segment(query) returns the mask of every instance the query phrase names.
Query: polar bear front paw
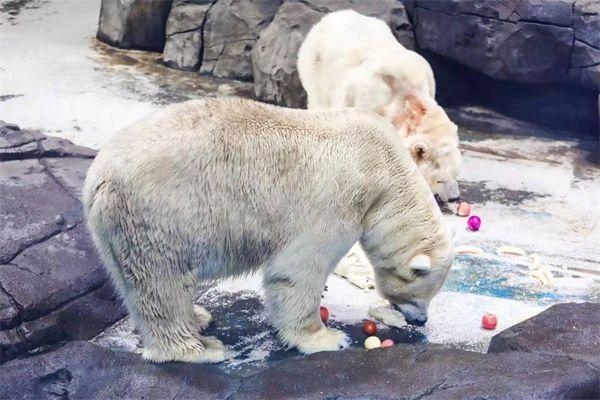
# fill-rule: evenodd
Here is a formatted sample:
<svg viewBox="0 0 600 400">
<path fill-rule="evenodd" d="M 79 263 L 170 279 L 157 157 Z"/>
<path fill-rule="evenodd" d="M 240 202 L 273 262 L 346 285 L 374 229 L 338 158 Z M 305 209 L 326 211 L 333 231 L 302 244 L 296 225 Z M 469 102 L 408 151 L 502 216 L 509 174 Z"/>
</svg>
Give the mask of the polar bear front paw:
<svg viewBox="0 0 600 400">
<path fill-rule="evenodd" d="M 194 305 L 193 307 L 197 322 L 200 330 L 204 330 L 205 329 L 209 326 L 213 319 L 213 318 L 210 312 L 204 308 L 198 305 Z"/>
<path fill-rule="evenodd" d="M 310 354 L 323 351 L 337 351 L 348 347 L 350 343 L 350 340 L 344 332 L 331 328 L 323 327 L 315 332 L 309 333 L 304 333 L 298 337 L 296 345 L 299 352 L 306 354 Z"/>
</svg>

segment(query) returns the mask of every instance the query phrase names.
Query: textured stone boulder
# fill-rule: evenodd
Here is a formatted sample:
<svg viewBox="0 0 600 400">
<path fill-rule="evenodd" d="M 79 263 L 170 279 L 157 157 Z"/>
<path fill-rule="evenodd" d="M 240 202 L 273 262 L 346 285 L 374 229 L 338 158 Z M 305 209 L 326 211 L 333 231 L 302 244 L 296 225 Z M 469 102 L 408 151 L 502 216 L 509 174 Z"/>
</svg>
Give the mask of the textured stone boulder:
<svg viewBox="0 0 600 400">
<path fill-rule="evenodd" d="M 253 75 L 251 54 L 259 34 L 272 20 L 282 0 L 218 0 L 210 10 L 204 28 L 203 58 L 200 72 L 218 77 L 251 80 Z"/>
<path fill-rule="evenodd" d="M 123 352 L 114 352 L 87 342 L 72 342 L 57 350 L 26 359 L 12 361 L 0 366 L 0 398 L 5 399 L 194 399 L 221 399 L 228 398 L 238 384 L 238 380 L 227 376 L 208 365 L 176 363 L 156 364 L 145 362 L 139 355 Z"/>
<path fill-rule="evenodd" d="M 569 303 L 554 305 L 545 311 L 494 336 L 491 341 L 488 352 L 492 353 L 516 351 L 548 355 L 562 356 L 586 362 L 593 366 L 600 372 L 600 304 L 594 303 L 586 303 L 580 304 Z"/>
<path fill-rule="evenodd" d="M 423 346 L 408 345 L 368 351 L 358 350 L 330 353 L 321 353 L 302 359 L 285 361 L 244 381 L 236 394 L 235 399 L 288 398 L 321 399 L 326 398 L 431 399 L 541 399 L 592 398 L 598 395 L 598 378 L 596 373 L 583 363 L 565 358 L 517 353 L 489 355 L 451 349 L 445 349 L 435 345 Z"/>
<path fill-rule="evenodd" d="M 121 398 L 232 399 L 266 399 L 300 398 L 307 399 L 340 398 L 414 399 L 549 399 L 598 398 L 598 374 L 584 363 L 566 358 L 522 353 L 508 353 L 487 355 L 452 349 L 444 349 L 438 346 L 411 345 L 368 351 L 361 349 L 338 352 L 324 352 L 304 358 L 295 358 L 273 363 L 242 376 L 223 372 L 215 365 L 175 363 L 157 364 L 144 362 L 138 354 L 111 351 L 87 342 L 71 342 L 58 349 L 24 359 L 14 360 L 0 366 L 0 398 L 20 399 L 57 398 L 105 399 Z"/>
<path fill-rule="evenodd" d="M 574 13 L 573 17 L 574 45 L 570 68 L 570 75 L 573 80 L 580 83 L 585 86 L 594 88 L 600 91 L 600 2 L 593 0 L 579 0 L 574 3 L 573 9 Z"/>
<path fill-rule="evenodd" d="M 173 0 L 102 0 L 97 38 L 102 41 L 120 48 L 134 48 L 158 51 L 162 51 L 165 43 L 165 29 L 167 17 Z"/>
<path fill-rule="evenodd" d="M 316 23 L 328 12 L 350 8 L 367 15 L 377 17 L 388 23 L 401 43 L 410 48 L 414 46 L 411 26 L 402 3 L 394 0 L 383 0 L 375 2 L 363 2 L 351 0 L 308 0 L 300 2 L 287 0 L 279 9 L 272 22 L 266 29 L 262 31 L 252 53 L 255 87 L 255 93 L 258 98 L 265 101 L 293 107 L 304 107 L 306 103 L 306 95 L 299 79 L 296 68 L 297 53 L 306 35 L 312 26 Z"/>
<path fill-rule="evenodd" d="M 586 0 L 573 1 L 569 0 L 513 0 L 504 2 L 467 0 L 436 1 L 432 0 L 414 0 L 412 9 L 416 39 L 420 48 L 442 55 L 498 79 L 530 83 L 573 83 L 595 89 L 600 88 L 600 47 L 598 43 L 598 25 L 600 21 L 600 6 L 597 2 Z"/>
<path fill-rule="evenodd" d="M 167 21 L 166 32 L 166 41 L 163 53 L 163 60 L 167 66 L 185 70 L 198 70 L 201 61 L 203 42 L 203 30 L 206 19 L 206 15 L 215 0 L 175 0 L 173 4 Z"/>
<path fill-rule="evenodd" d="M 0 123 L 0 239 L 0 362 L 43 345 L 65 339 L 90 338 L 123 316 L 124 312 L 110 285 L 86 230 L 79 198 L 81 185 L 95 152 L 75 145 L 65 140 L 47 137 L 36 132 L 22 131 L 17 127 Z"/>
</svg>

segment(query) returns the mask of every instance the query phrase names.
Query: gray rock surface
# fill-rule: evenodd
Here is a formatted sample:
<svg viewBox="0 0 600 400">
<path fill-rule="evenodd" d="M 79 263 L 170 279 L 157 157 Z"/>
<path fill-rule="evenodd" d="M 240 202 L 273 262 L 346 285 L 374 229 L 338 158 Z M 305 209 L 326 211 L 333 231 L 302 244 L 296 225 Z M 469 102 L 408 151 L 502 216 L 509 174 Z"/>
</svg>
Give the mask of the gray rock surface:
<svg viewBox="0 0 600 400">
<path fill-rule="evenodd" d="M 498 79 L 530 83 L 573 83 L 593 89 L 600 88 L 600 47 L 599 43 L 600 5 L 597 1 L 583 0 L 521 0 L 480 2 L 473 0 L 462 1 L 456 0 L 443 1 L 425 0 L 415 0 L 413 14 L 416 39 L 420 48 L 442 55 Z"/>
<path fill-rule="evenodd" d="M 409 345 L 369 351 L 359 349 L 340 352 L 325 352 L 302 358 L 290 359 L 274 363 L 257 373 L 243 377 L 233 374 L 226 374 L 213 365 L 174 363 L 154 364 L 143 361 L 138 354 L 110 351 L 89 342 L 69 342 L 60 348 L 27 358 L 12 361 L 0 366 L 0 398 L 33 399 L 48 397 L 98 399 L 127 398 L 278 399 L 293 398 L 316 399 L 330 398 L 425 399 L 512 399 L 517 398 L 542 399 L 598 398 L 598 373 L 583 363 L 566 358 L 522 353 L 508 353 L 488 355 L 424 345 Z"/>
<path fill-rule="evenodd" d="M 166 32 L 166 41 L 163 53 L 163 60 L 167 66 L 185 70 L 197 70 L 200 66 L 203 42 L 203 28 L 206 21 L 206 15 L 215 0 L 175 0 L 173 4 L 167 21 Z"/>
<path fill-rule="evenodd" d="M 600 2 L 593 0 L 579 0 L 574 3 L 573 26 L 575 39 L 571 63 L 571 67 L 569 72 L 572 79 L 581 83 L 582 85 L 600 90 Z"/>
<path fill-rule="evenodd" d="M 492 338 L 488 352 L 493 353 L 516 351 L 547 355 L 563 356 L 583 361 L 593 366 L 600 372 L 600 304 L 594 303 L 567 303 L 553 306 L 545 311 L 498 334 Z"/>
<path fill-rule="evenodd" d="M 399 346 L 366 352 L 362 350 L 316 354 L 307 358 L 282 362 L 244 382 L 235 397 L 241 399 L 276 398 L 362 398 L 395 399 L 399 398 L 472 399 L 512 399 L 516 398 L 547 399 L 590 397 L 597 395 L 598 375 L 583 363 L 562 358 L 515 353 L 498 355 L 486 355 L 458 350 L 444 349 L 433 345 Z"/>
<path fill-rule="evenodd" d="M 283 0 L 217 0 L 209 11 L 203 31 L 203 54 L 200 72 L 222 78 L 229 78 L 251 80 L 253 75 L 251 54 L 259 34 L 272 20 Z"/>
<path fill-rule="evenodd" d="M 121 48 L 135 48 L 158 51 L 162 51 L 165 43 L 165 29 L 167 17 L 173 0 L 102 0 L 97 38 L 106 43 Z"/>
<path fill-rule="evenodd" d="M 161 364 L 154 364 L 143 361 L 138 355 L 124 352 L 114 352 L 87 342 L 70 342 L 60 349 L 25 359 L 12 361 L 0 366 L 0 398 L 7 399 L 148 399 L 223 399 L 233 392 L 239 382 L 219 372 L 209 365 L 173 363 Z"/>
<path fill-rule="evenodd" d="M 23 131 L 0 122 L 0 238 L 0 361 L 3 362 L 21 353 L 49 343 L 65 339 L 90 338 L 123 316 L 124 312 L 108 281 L 85 227 L 79 196 L 85 173 L 95 154 L 92 150 L 76 146 L 66 140 L 47 137 L 37 132 Z"/>
<path fill-rule="evenodd" d="M 322 18 L 327 12 L 350 8 L 367 15 L 380 18 L 387 22 L 400 42 L 409 48 L 413 48 L 412 26 L 409 21 L 406 12 L 402 3 L 392 0 L 384 0 L 376 2 L 364 2 L 353 0 L 316 0 L 296 1 L 288 0 L 280 7 L 271 24 L 261 33 L 252 53 L 255 87 L 255 93 L 258 98 L 265 101 L 295 107 L 304 107 L 306 102 L 306 95 L 299 79 L 296 69 L 297 53 L 304 38 L 312 26 Z"/>
</svg>

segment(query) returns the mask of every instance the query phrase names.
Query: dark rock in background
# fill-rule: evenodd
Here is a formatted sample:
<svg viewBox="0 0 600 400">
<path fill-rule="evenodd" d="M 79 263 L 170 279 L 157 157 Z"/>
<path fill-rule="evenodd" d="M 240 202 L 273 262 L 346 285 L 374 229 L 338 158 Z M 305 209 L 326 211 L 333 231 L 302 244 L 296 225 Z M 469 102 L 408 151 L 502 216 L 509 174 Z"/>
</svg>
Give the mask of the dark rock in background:
<svg viewBox="0 0 600 400">
<path fill-rule="evenodd" d="M 475 104 L 529 123 L 536 123 L 580 137 L 596 137 L 600 128 L 597 100 L 600 83 L 600 3 L 594 0 L 518 0 L 496 1 L 458 0 L 380 0 L 373 2 L 353 0 L 176 0 L 171 8 L 167 25 L 163 61 L 170 67 L 199 71 L 218 77 L 254 81 L 255 95 L 261 100 L 291 107 L 304 107 L 307 99 L 296 72 L 297 52 L 308 30 L 324 15 L 332 11 L 351 8 L 386 21 L 400 42 L 408 48 L 415 48 L 431 62 L 435 73 L 441 105 Z M 136 11 L 145 1 L 133 1 L 130 6 L 117 5 L 117 0 L 104 0 L 98 38 L 120 47 L 129 47 L 126 32 L 143 37 L 151 36 L 149 32 L 164 31 L 164 20 L 171 4 L 167 1 L 146 1 L 152 4 L 142 13 Z M 108 33 L 117 38 L 124 34 L 123 39 L 110 39 Z"/>
<path fill-rule="evenodd" d="M 251 80 L 253 76 L 252 63 L 252 50 L 257 40 L 259 34 L 271 21 L 283 0 L 218 0 L 210 10 L 204 27 L 203 40 L 203 54 L 200 72 L 222 78 L 230 78 L 246 80 Z"/>
<path fill-rule="evenodd" d="M 513 0 L 505 2 L 490 1 L 484 2 L 472 0 L 463 1 L 455 0 L 444 1 L 426 0 L 415 0 L 413 15 L 416 39 L 420 48 L 446 57 L 484 73 L 493 78 L 528 83 L 572 83 L 593 89 L 600 88 L 600 70 L 597 65 L 600 61 L 600 38 L 600 5 L 597 1 L 545 0 Z"/>
<path fill-rule="evenodd" d="M 494 336 L 489 346 L 488 353 L 509 352 L 515 351 L 547 355 L 560 356 L 583 361 L 600 371 L 600 319 L 600 304 L 594 303 L 586 303 L 580 304 L 568 303 L 555 305 L 545 311 L 506 330 Z"/>
<path fill-rule="evenodd" d="M 166 41 L 163 53 L 163 60 L 167 66 L 174 68 L 186 70 L 197 70 L 201 62 L 203 43 L 203 30 L 206 19 L 206 14 L 211 7 L 215 0 L 175 0 L 173 4 L 167 21 L 166 32 Z"/>
<path fill-rule="evenodd" d="M 48 137 L 36 132 L 25 131 L 0 122 L 0 236 L 0 363 L 17 355 L 44 345 L 66 339 L 89 339 L 122 317 L 124 312 L 111 287 L 85 227 L 79 195 L 86 171 L 96 153 L 92 150 L 74 145 L 67 140 Z"/>
<path fill-rule="evenodd" d="M 389 24 L 399 41 L 408 48 L 414 48 L 412 28 L 403 5 L 399 2 L 394 0 L 386 0 L 374 2 L 363 2 L 352 0 L 310 0 L 299 2 L 287 0 L 279 9 L 272 23 L 261 33 L 252 54 L 252 58 L 254 70 L 255 93 L 258 98 L 265 101 L 288 106 L 303 108 L 306 103 L 306 95 L 298 77 L 296 66 L 298 50 L 310 28 L 326 14 L 333 11 L 347 9 L 353 9 L 366 15 L 380 18 Z"/>
<path fill-rule="evenodd" d="M 581 83 L 582 85 L 598 90 L 600 89 L 600 2 L 593 0 L 577 0 L 574 4 L 573 25 L 575 40 L 571 63 L 570 75 L 572 79 Z"/>
<path fill-rule="evenodd" d="M 102 41 L 114 46 L 122 48 L 133 48 L 157 51 L 162 51 L 165 43 L 165 30 L 166 22 L 171 6 L 172 0 L 132 0 L 128 1 L 110 0 L 102 0 L 97 38 Z"/>
<path fill-rule="evenodd" d="M 436 76 L 437 100 L 443 107 L 455 109 L 471 106 L 480 106 L 512 119 L 521 121 L 525 124 L 536 125 L 549 131 L 575 137 L 597 140 L 599 131 L 598 94 L 591 90 L 574 85 L 553 83 L 537 84 L 523 83 L 494 79 L 480 72 L 427 51 L 420 52 L 430 62 Z M 486 126 L 483 131 L 497 133 L 527 134 L 532 128 L 522 129 L 518 123 L 503 130 L 497 129 L 504 124 L 496 124 L 497 120 L 489 119 L 483 115 L 480 122 Z M 472 121 L 455 120 L 468 128 Z"/>
</svg>

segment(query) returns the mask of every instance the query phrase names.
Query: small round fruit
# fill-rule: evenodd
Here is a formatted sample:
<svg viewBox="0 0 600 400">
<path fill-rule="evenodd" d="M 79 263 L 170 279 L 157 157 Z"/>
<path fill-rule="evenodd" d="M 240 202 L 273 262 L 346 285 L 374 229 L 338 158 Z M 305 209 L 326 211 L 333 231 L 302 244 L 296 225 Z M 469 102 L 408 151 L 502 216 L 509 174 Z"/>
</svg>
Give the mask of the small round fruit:
<svg viewBox="0 0 600 400">
<path fill-rule="evenodd" d="M 363 331 L 366 335 L 371 336 L 375 335 L 377 332 L 377 326 L 374 321 L 368 320 L 363 324 Z"/>
<path fill-rule="evenodd" d="M 390 347 L 394 346 L 395 343 L 394 342 L 392 339 L 386 339 L 380 343 L 382 348 Z"/>
<path fill-rule="evenodd" d="M 381 342 L 379 338 L 375 336 L 370 336 L 365 340 L 364 345 L 365 349 L 369 350 L 371 349 L 380 348 L 381 346 Z"/>
<path fill-rule="evenodd" d="M 320 309 L 320 315 L 322 322 L 326 322 L 329 318 L 329 310 L 325 307 L 321 306 Z"/>
<path fill-rule="evenodd" d="M 494 314 L 488 313 L 487 313 L 483 316 L 482 321 L 482 327 L 485 329 L 489 330 L 493 330 L 496 328 L 497 324 L 497 318 Z"/>
<path fill-rule="evenodd" d="M 457 208 L 457 215 L 465 217 L 470 215 L 472 207 L 468 202 L 460 202 Z"/>
<path fill-rule="evenodd" d="M 477 231 L 480 229 L 481 225 L 481 220 L 479 216 L 474 215 L 470 217 L 469 218 L 467 222 L 468 228 L 468 229 L 472 231 Z"/>
</svg>

